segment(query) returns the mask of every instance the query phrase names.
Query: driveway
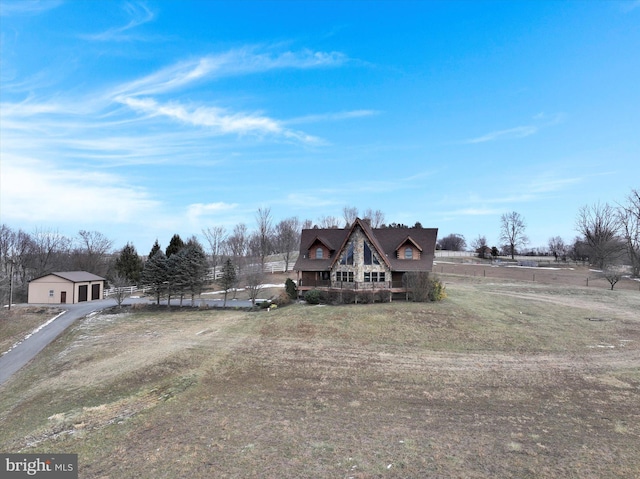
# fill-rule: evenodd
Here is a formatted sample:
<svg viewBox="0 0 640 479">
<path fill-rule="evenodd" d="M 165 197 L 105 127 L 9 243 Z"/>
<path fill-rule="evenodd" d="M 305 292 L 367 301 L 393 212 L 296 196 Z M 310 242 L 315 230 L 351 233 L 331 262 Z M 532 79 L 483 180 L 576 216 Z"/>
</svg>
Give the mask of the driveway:
<svg viewBox="0 0 640 479">
<path fill-rule="evenodd" d="M 78 319 L 84 317 L 93 312 L 115 306 L 115 301 L 111 299 L 65 305 L 65 311 L 54 320 L 16 346 L 7 353 L 0 357 L 0 386 L 6 382 L 10 377 L 33 359 L 41 351 L 61 334 Z M 251 302 L 243 300 L 233 300 L 227 299 L 227 308 L 239 307 L 244 308 L 251 307 Z M 151 303 L 148 299 L 128 298 L 122 304 L 145 303 Z M 205 301 L 209 307 L 223 307 L 223 301 L 216 299 Z M 174 299 L 171 303 L 172 307 L 178 307 L 179 301 Z M 186 308 L 191 304 L 190 300 L 185 300 L 183 304 Z M 195 304 L 199 304 L 201 300 L 197 300 Z"/>
</svg>

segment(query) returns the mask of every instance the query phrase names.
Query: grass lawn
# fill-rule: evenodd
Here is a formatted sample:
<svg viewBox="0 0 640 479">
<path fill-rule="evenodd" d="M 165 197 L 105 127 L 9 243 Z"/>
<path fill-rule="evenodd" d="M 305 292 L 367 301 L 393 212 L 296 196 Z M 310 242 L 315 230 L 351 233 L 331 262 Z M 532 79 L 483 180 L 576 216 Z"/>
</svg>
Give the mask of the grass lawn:
<svg viewBox="0 0 640 479">
<path fill-rule="evenodd" d="M 352 478 L 489 478 L 640 478 L 640 296 L 637 292 L 446 276 L 448 298 L 442 302 L 331 306 L 294 305 L 269 312 L 190 310 L 106 312 L 78 322 L 0 390 L 0 451 L 78 453 L 81 478 L 298 478 L 303 477 Z"/>
</svg>

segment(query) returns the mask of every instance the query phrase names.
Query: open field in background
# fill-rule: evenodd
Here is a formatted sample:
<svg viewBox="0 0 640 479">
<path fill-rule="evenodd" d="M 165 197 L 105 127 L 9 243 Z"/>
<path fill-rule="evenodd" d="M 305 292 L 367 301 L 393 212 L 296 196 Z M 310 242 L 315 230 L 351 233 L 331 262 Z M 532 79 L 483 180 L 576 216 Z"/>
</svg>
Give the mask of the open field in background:
<svg viewBox="0 0 640 479">
<path fill-rule="evenodd" d="M 106 312 L 78 322 L 0 390 L 0 451 L 79 453 L 80 478 L 196 478 L 403 477 L 634 478 L 640 476 L 640 294 L 635 291 L 467 276 L 443 272 L 449 298 L 440 303 L 388 303 L 371 305 L 321 306 L 294 305 L 269 312 L 190 310 Z"/>
</svg>

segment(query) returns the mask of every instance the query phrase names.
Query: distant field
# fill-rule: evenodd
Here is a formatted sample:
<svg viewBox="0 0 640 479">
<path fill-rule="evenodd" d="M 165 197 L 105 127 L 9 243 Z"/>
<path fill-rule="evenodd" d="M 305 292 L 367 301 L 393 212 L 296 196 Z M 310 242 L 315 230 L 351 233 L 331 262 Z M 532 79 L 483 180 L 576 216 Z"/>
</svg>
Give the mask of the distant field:
<svg viewBox="0 0 640 479">
<path fill-rule="evenodd" d="M 449 296 L 444 302 L 333 306 L 295 305 L 269 312 L 187 311 L 105 313 L 80 321 L 0 390 L 0 451 L 79 453 L 81 478 L 298 478 L 302 477 L 353 478 L 391 477 L 396 478 L 640 478 L 640 294 L 636 291 L 463 275 L 443 272 Z"/>
</svg>

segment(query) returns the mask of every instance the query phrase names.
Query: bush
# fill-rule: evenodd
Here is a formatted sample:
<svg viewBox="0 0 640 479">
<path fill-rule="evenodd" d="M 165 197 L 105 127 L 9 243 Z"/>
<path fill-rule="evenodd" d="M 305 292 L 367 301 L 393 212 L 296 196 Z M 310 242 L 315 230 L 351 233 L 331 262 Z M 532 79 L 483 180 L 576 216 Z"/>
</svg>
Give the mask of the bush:
<svg viewBox="0 0 640 479">
<path fill-rule="evenodd" d="M 297 299 L 298 295 L 298 293 L 297 288 L 295 283 L 291 278 L 287 278 L 285 282 L 285 290 L 290 299 L 293 300 Z"/>
<path fill-rule="evenodd" d="M 275 298 L 274 303 L 280 306 L 284 306 L 289 304 L 292 302 L 292 298 L 290 296 L 287 291 L 281 291 L 277 298 Z"/>
<path fill-rule="evenodd" d="M 415 302 L 436 301 L 446 298 L 445 287 L 438 278 L 432 278 L 428 272 L 408 272 L 403 275 L 403 283 L 409 294 L 410 299 Z"/>
<path fill-rule="evenodd" d="M 318 290 L 313 289 L 315 290 L 310 290 L 305 293 L 304 297 L 305 301 L 309 304 L 319 304 L 321 300 L 322 296 L 321 292 Z"/>
<path fill-rule="evenodd" d="M 434 278 L 430 280 L 428 295 L 429 301 L 439 301 L 446 298 L 445 286 L 438 278 Z"/>
</svg>

